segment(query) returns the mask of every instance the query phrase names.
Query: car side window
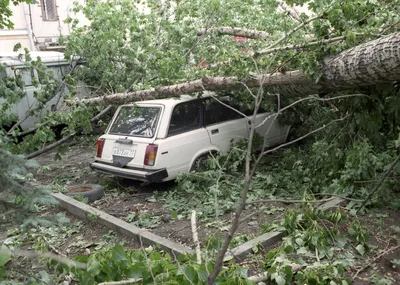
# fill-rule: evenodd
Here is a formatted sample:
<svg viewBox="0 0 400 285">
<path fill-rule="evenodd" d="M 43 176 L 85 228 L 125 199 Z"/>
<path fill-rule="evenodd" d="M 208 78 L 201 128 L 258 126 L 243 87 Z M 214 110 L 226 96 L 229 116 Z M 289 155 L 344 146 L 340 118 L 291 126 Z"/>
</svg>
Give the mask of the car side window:
<svg viewBox="0 0 400 285">
<path fill-rule="evenodd" d="M 171 118 L 168 132 L 168 136 L 171 136 L 190 131 L 201 127 L 201 105 L 200 101 L 196 100 L 179 104 L 174 107 Z"/>
<path fill-rule="evenodd" d="M 33 85 L 33 81 L 35 77 L 35 74 L 33 70 L 18 68 L 19 69 L 15 69 L 14 72 L 15 76 L 20 78 L 24 84 L 25 87 L 31 86 Z"/>
<path fill-rule="evenodd" d="M 204 123 L 206 126 L 231 120 L 242 118 L 242 116 L 238 113 L 230 108 L 220 103 L 213 99 L 207 99 L 204 103 Z M 227 104 L 233 108 L 237 109 L 237 107 L 233 106 L 227 102 L 222 102 L 226 104 Z"/>
</svg>

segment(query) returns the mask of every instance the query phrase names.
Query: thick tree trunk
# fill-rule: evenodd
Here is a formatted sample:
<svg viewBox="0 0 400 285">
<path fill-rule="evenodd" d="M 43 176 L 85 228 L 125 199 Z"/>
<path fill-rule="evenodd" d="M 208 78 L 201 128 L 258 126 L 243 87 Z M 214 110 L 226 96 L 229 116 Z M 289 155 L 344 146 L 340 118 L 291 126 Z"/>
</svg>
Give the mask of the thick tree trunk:
<svg viewBox="0 0 400 285">
<path fill-rule="evenodd" d="M 164 98 L 197 92 L 236 89 L 244 89 L 245 85 L 250 88 L 265 86 L 271 92 L 279 93 L 284 96 L 301 96 L 323 92 L 329 92 L 396 81 L 400 80 L 400 31 L 380 38 L 345 51 L 335 56 L 329 57 L 322 61 L 322 75 L 320 80 L 317 84 L 299 71 L 290 71 L 285 73 L 263 74 L 254 78 L 240 79 L 236 77 L 208 77 L 189 82 L 167 86 L 164 86 L 122 94 L 116 94 L 68 102 L 73 104 L 86 103 L 98 105 L 107 104 L 122 104 L 135 101 Z"/>
</svg>

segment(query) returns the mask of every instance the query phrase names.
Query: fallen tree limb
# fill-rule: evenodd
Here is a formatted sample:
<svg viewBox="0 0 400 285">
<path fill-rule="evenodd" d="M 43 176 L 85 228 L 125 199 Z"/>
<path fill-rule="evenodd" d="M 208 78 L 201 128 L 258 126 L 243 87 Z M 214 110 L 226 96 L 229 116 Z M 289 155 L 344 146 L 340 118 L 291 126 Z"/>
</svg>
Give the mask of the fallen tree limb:
<svg viewBox="0 0 400 285">
<path fill-rule="evenodd" d="M 25 156 L 26 159 L 31 159 L 40 155 L 55 148 L 60 145 L 64 143 L 73 137 L 78 133 L 76 132 L 72 132 L 72 133 L 53 143 L 49 145 L 48 145 L 41 149 L 31 153 Z M 98 120 L 111 109 L 112 105 L 108 106 L 98 114 L 90 120 L 91 123 L 95 122 Z"/>
<path fill-rule="evenodd" d="M 277 0 L 278 3 L 280 8 L 287 13 L 290 17 L 299 22 L 302 23 L 303 21 L 300 17 L 299 12 L 293 7 L 291 7 L 288 5 L 282 0 Z"/>
<path fill-rule="evenodd" d="M 327 202 L 331 201 L 335 198 L 332 197 L 331 198 L 316 200 L 306 201 L 308 200 L 294 200 L 276 199 L 263 199 L 252 201 L 247 202 L 247 204 L 255 204 L 271 202 L 286 203 L 312 203 Z"/>
<path fill-rule="evenodd" d="M 196 255 L 198 265 L 199 264 L 201 264 L 201 251 L 200 244 L 198 236 L 197 226 L 196 221 L 196 212 L 194 209 L 191 214 L 191 225 L 193 237 L 193 241 L 195 245 Z"/>
<path fill-rule="evenodd" d="M 296 200 L 276 199 L 263 199 L 251 201 L 247 202 L 247 204 L 255 204 L 271 202 L 286 203 L 314 203 L 327 202 L 331 201 L 336 197 L 343 198 L 341 199 L 358 202 L 362 202 L 365 200 L 358 199 L 348 198 L 344 196 L 327 194 L 327 195 L 331 195 L 332 197 L 324 199 L 314 200 L 309 200 L 311 201 L 305 200 Z"/>
<path fill-rule="evenodd" d="M 105 105 L 113 104 L 118 105 L 136 101 L 165 98 L 198 92 L 237 89 L 253 88 L 263 86 L 269 91 L 287 96 L 302 96 L 319 93 L 319 91 L 330 92 L 391 82 L 400 80 L 400 31 L 360 45 L 345 51 L 337 55 L 326 58 L 321 62 L 322 70 L 320 79 L 317 83 L 298 70 L 283 73 L 263 74 L 251 78 L 225 77 L 207 77 L 188 82 L 125 93 L 120 93 L 80 100 L 65 100 L 70 104 L 77 104 L 84 103 L 96 105 Z"/>
<path fill-rule="evenodd" d="M 284 147 L 294 144 L 294 143 L 302 140 L 309 136 L 322 130 L 334 123 L 342 121 L 348 118 L 350 116 L 348 115 L 344 117 L 341 117 L 343 118 L 333 120 L 327 124 L 320 127 L 311 131 L 308 133 L 300 137 L 286 143 L 281 144 L 275 148 L 269 149 L 265 151 L 259 156 L 259 160 L 256 161 L 259 161 L 265 155 L 276 151 Z"/>
<path fill-rule="evenodd" d="M 278 45 L 289 38 L 292 34 L 306 26 L 308 24 L 316 20 L 321 19 L 325 16 L 325 13 L 322 13 L 318 15 L 310 18 L 304 21 L 303 21 L 296 27 L 287 33 L 282 37 L 278 40 L 266 48 L 268 49 L 272 48 Z"/>
<path fill-rule="evenodd" d="M 275 48 L 271 48 L 258 51 L 252 52 L 249 51 L 249 56 L 257 57 L 266 55 L 281 51 L 295 50 L 299 51 L 310 47 L 328 44 L 338 42 L 346 39 L 346 37 L 344 36 L 338 36 L 340 37 L 335 37 L 333 38 L 310 42 L 309 43 L 294 45 L 289 45 Z M 232 63 L 232 59 L 228 59 L 228 60 L 211 64 L 207 66 L 207 69 L 214 69 L 223 66 L 229 65 Z"/>
<path fill-rule="evenodd" d="M 308 43 L 296 45 L 289 45 L 281 47 L 266 49 L 254 52 L 254 57 L 256 57 L 273 53 L 281 51 L 293 50 L 298 49 L 304 49 L 309 47 L 327 44 L 336 42 L 341 41 L 346 39 L 346 36 L 338 36 L 340 37 L 335 37 L 333 38 L 310 42 Z"/>
<path fill-rule="evenodd" d="M 31 159 L 40 155 L 55 148 L 60 145 L 64 143 L 76 135 L 76 132 L 73 132 L 65 137 L 49 145 L 48 145 L 41 149 L 33 152 L 25 156 L 26 159 Z"/>
<path fill-rule="evenodd" d="M 359 212 L 372 197 L 380 188 L 381 186 L 397 164 L 400 159 L 400 154 L 399 154 L 391 165 L 390 167 L 384 174 L 381 178 L 378 183 L 375 187 L 363 202 L 359 209 L 357 210 L 356 214 L 360 213 Z"/>
<path fill-rule="evenodd" d="M 49 121 L 46 121 L 34 127 L 22 132 L 17 135 L 19 136 L 24 136 L 34 132 L 41 127 L 42 127 L 50 123 Z M 112 106 L 110 105 L 97 115 L 89 121 L 92 123 L 96 122 L 97 121 L 106 113 L 110 110 Z"/>
<path fill-rule="evenodd" d="M 24 250 L 16 249 L 12 250 L 7 248 L 8 249 L 0 249 L 0 254 L 5 254 L 9 255 L 9 254 L 23 257 L 32 258 L 47 258 L 51 259 L 68 266 L 83 269 L 87 269 L 87 267 L 86 263 L 85 263 L 74 261 L 66 257 L 55 254 L 48 252 L 41 253 L 39 252 Z"/>
<path fill-rule="evenodd" d="M 197 35 L 201 36 L 207 33 L 216 33 L 220 35 L 228 35 L 241 37 L 253 39 L 260 39 L 265 40 L 270 38 L 269 34 L 263 31 L 250 29 L 243 28 L 225 27 L 215 27 L 206 29 L 205 28 L 198 30 Z"/>
<path fill-rule="evenodd" d="M 131 284 L 136 283 L 142 281 L 142 278 L 130 278 L 130 279 L 119 281 L 114 281 L 98 283 L 98 285 L 120 285 Z"/>
</svg>

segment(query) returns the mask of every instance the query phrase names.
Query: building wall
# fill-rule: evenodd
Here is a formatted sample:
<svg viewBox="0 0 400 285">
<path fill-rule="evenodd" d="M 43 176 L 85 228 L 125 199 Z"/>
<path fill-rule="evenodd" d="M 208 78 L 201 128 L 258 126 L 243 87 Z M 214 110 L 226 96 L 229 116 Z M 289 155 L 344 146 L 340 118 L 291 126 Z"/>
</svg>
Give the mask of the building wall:
<svg viewBox="0 0 400 285">
<path fill-rule="evenodd" d="M 55 0 L 56 7 L 57 19 L 53 20 L 46 20 L 43 16 L 42 5 L 43 1 L 37 0 L 35 4 L 26 4 L 24 3 L 17 6 L 10 6 L 13 13 L 11 20 L 14 24 L 14 28 L 10 30 L 0 30 L 0 52 L 8 52 L 12 51 L 15 44 L 20 43 L 23 48 L 27 48 L 32 51 L 42 50 L 45 47 L 57 46 L 56 42 L 60 35 L 69 35 L 71 31 L 71 25 L 64 23 L 64 20 L 68 18 L 71 14 L 70 10 L 73 6 L 74 0 Z M 88 21 L 83 17 L 81 17 L 81 24 L 87 24 Z M 85 0 L 78 0 L 79 4 L 84 4 Z"/>
<path fill-rule="evenodd" d="M 28 31 L 26 27 L 26 23 L 23 5 L 15 6 L 11 4 L 10 8 L 13 14 L 11 20 L 14 24 L 14 28 L 11 30 L 6 29 L 4 30 L 0 30 L 0 51 L 4 52 L 4 51 L 8 52 L 13 51 L 14 46 L 18 43 L 20 43 L 24 49 L 25 47 L 31 49 L 30 43 L 28 35 Z"/>
</svg>

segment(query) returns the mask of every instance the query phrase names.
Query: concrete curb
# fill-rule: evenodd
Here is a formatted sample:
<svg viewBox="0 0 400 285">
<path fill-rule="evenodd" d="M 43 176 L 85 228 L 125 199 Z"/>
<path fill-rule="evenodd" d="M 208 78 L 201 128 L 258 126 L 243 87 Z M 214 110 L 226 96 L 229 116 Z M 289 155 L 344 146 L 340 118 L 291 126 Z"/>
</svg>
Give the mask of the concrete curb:
<svg viewBox="0 0 400 285">
<path fill-rule="evenodd" d="M 238 246 L 229 251 L 225 256 L 224 261 L 229 261 L 234 259 L 238 262 L 243 260 L 251 253 L 253 248 L 258 245 L 261 245 L 266 248 L 272 246 L 284 237 L 285 233 L 284 230 L 280 232 L 269 232 L 261 235 Z M 341 198 L 335 198 L 319 206 L 319 209 L 326 211 L 335 209 L 346 201 Z"/>
<path fill-rule="evenodd" d="M 145 246 L 158 245 L 163 249 L 175 255 L 186 254 L 194 254 L 193 250 L 189 248 L 142 229 L 95 208 L 74 199 L 61 193 L 55 193 L 51 194 L 58 200 L 60 206 L 72 214 L 84 220 L 94 220 L 98 223 L 103 225 L 112 230 L 134 239 Z"/>
</svg>

